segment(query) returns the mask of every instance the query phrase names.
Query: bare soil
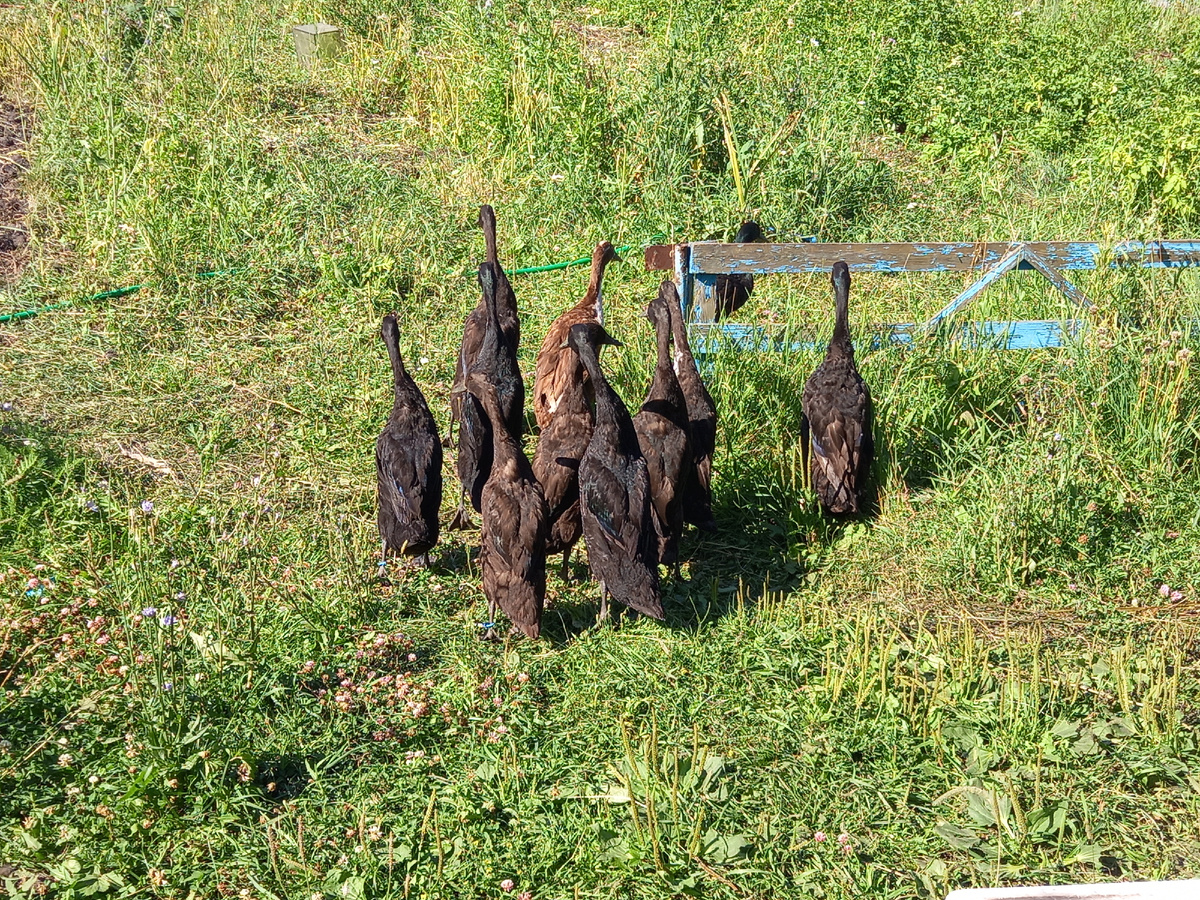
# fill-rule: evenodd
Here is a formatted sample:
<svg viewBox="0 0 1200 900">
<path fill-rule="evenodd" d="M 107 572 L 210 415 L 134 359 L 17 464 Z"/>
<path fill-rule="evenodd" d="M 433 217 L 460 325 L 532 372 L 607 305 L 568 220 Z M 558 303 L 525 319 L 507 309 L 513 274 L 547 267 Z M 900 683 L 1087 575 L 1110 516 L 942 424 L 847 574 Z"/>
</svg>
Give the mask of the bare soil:
<svg viewBox="0 0 1200 900">
<path fill-rule="evenodd" d="M 0 282 L 11 280 L 21 271 L 27 259 L 28 230 L 25 223 L 27 200 L 22 188 L 22 177 L 28 166 L 26 152 L 32 116 L 28 110 L 0 96 Z"/>
</svg>

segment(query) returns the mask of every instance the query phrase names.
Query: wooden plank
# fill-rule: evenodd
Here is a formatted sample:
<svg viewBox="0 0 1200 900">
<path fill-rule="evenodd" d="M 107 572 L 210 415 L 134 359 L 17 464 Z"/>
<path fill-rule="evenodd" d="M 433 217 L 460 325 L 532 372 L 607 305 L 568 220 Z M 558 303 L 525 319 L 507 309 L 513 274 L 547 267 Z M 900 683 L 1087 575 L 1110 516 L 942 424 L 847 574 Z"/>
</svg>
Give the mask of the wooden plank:
<svg viewBox="0 0 1200 900">
<path fill-rule="evenodd" d="M 674 267 L 676 245 L 653 245 L 645 248 L 644 253 L 644 263 L 646 271 L 671 271 Z"/>
<path fill-rule="evenodd" d="M 1035 350 L 1059 348 L 1076 339 L 1087 324 L 1082 320 L 1026 320 L 1022 321 L 989 321 L 967 322 L 946 330 L 943 337 L 974 349 Z M 689 339 L 697 356 L 713 354 L 724 348 L 739 352 L 824 352 L 828 339 L 788 341 L 772 336 L 766 328 L 734 323 L 699 323 L 689 326 Z M 904 323 L 880 326 L 880 333 L 861 336 L 856 344 L 861 353 L 888 347 L 903 347 L 928 334 L 923 324 Z"/>
<path fill-rule="evenodd" d="M 957 243 L 827 243 L 805 244 L 724 244 L 713 242 L 694 242 L 692 246 L 692 272 L 761 274 L 829 272 L 836 261 L 846 261 L 852 272 L 897 273 L 931 273 L 968 272 L 992 267 L 1012 251 L 1014 244 L 1009 242 Z M 1100 245 L 1080 242 L 1030 242 L 1027 248 L 1058 268 L 1085 269 L 1095 268 Z"/>
<path fill-rule="evenodd" d="M 1181 880 L 1177 881 L 1132 882 L 1080 885 L 997 887 L 954 890 L 948 894 L 946 900 L 1194 900 L 1200 896 L 1200 880 Z"/>
<path fill-rule="evenodd" d="M 725 244 L 717 242 L 692 242 L 691 269 L 693 273 L 738 273 L 753 274 L 829 272 L 837 260 L 846 260 L 852 271 L 888 273 L 919 272 L 964 272 L 989 268 L 1011 251 L 1013 242 L 833 243 Z M 1158 241 L 1146 243 L 1124 242 L 1113 247 L 1109 266 L 1137 265 L 1150 268 L 1176 268 L 1200 265 L 1200 241 Z M 1095 242 L 1056 241 L 1027 243 L 1029 250 L 1055 269 L 1082 270 L 1095 269 L 1106 258 L 1102 246 Z M 644 258 L 648 270 L 671 270 L 673 245 L 647 247 Z M 1036 267 L 1026 260 L 1018 267 L 1025 271 Z"/>
<path fill-rule="evenodd" d="M 1200 241 L 1157 241 L 1145 243 L 1129 241 L 1119 244 L 1113 248 L 1113 267 L 1125 265 L 1138 265 L 1148 268 L 1180 268 L 1200 265 Z"/>
</svg>

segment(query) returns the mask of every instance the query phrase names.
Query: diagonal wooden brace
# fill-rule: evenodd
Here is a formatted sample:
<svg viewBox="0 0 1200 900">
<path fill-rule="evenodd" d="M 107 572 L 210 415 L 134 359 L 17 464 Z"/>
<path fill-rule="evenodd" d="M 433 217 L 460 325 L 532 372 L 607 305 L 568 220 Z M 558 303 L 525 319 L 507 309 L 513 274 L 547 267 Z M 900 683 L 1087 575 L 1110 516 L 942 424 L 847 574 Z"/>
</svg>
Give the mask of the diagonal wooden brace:
<svg viewBox="0 0 1200 900">
<path fill-rule="evenodd" d="M 959 311 L 1004 274 L 1025 264 L 1039 272 L 1056 288 L 1075 304 L 1083 308 L 1093 308 L 1093 304 L 1082 291 L 1036 253 L 1025 242 L 1016 245 L 990 268 L 982 277 L 962 292 L 946 306 L 925 323 L 925 331 L 934 330 L 943 320 Z"/>
</svg>

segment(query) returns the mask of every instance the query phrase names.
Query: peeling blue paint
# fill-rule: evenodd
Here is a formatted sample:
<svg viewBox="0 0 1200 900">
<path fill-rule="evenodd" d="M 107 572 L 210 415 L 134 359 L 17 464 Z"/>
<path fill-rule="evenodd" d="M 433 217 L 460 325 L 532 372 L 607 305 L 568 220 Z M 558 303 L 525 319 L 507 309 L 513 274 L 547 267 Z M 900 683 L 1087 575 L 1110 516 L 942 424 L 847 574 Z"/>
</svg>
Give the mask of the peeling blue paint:
<svg viewBox="0 0 1200 900">
<path fill-rule="evenodd" d="M 958 343 L 975 349 L 1032 350 L 1059 348 L 1081 337 L 1087 325 L 1083 320 L 1020 320 L 1011 322 L 997 321 L 967 322 L 928 334 L 920 323 L 909 323 L 881 326 L 880 332 L 858 342 L 860 352 L 871 352 L 889 348 L 903 348 L 924 337 Z M 816 340 L 791 341 L 771 336 L 764 327 L 723 323 L 691 326 L 688 337 L 697 356 L 711 356 L 724 348 L 739 352 L 788 352 L 792 353 L 823 352 L 828 342 Z"/>
<path fill-rule="evenodd" d="M 674 268 L 681 301 L 697 355 L 709 355 L 723 346 L 736 350 L 801 352 L 824 349 L 824 344 L 812 341 L 788 342 L 772 337 L 761 327 L 728 322 L 717 324 L 704 320 L 704 310 L 712 310 L 717 274 L 808 274 L 831 271 L 834 260 L 844 258 L 852 271 L 885 274 L 987 271 L 927 323 L 887 325 L 864 347 L 869 350 L 910 344 L 918 337 L 933 334 L 971 346 L 1011 350 L 1034 350 L 1060 347 L 1080 334 L 1087 325 L 1081 320 L 1054 321 L 970 322 L 947 326 L 946 321 L 1008 270 L 1038 271 L 1077 305 L 1090 308 L 1091 302 L 1062 272 L 1133 266 L 1148 268 L 1179 268 L 1200 266 L 1200 240 L 1143 242 L 1125 241 L 1107 250 L 1096 242 L 980 242 L 857 244 L 759 244 L 729 245 L 716 242 L 697 242 L 676 246 Z M 734 258 L 714 259 L 711 250 L 719 247 L 728 255 L 729 247 L 738 247 Z"/>
</svg>

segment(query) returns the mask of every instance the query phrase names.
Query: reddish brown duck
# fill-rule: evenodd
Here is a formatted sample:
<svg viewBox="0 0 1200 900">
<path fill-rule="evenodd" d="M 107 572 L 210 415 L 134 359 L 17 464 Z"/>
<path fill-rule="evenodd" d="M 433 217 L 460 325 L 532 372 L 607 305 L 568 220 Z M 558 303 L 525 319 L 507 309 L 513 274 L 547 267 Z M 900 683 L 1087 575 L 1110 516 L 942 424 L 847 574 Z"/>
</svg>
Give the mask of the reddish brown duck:
<svg viewBox="0 0 1200 900">
<path fill-rule="evenodd" d="M 492 264 L 485 262 L 480 265 L 479 280 L 483 291 L 488 318 L 483 342 L 472 366 L 471 373 L 481 373 L 497 390 L 499 403 L 509 432 L 519 441 L 524 427 L 524 385 L 517 363 L 515 351 L 508 343 L 499 318 L 496 291 L 497 282 Z M 462 401 L 456 468 L 462 488 L 476 511 L 480 511 L 480 498 L 492 464 L 492 439 L 490 422 L 478 400 L 468 396 Z M 469 518 L 462 503 L 451 527 L 462 527 Z"/>
<path fill-rule="evenodd" d="M 872 406 L 869 389 L 856 368 L 848 321 L 849 271 L 845 262 L 834 263 L 831 277 L 835 298 L 835 327 L 825 358 L 808 380 L 803 391 L 801 431 L 802 455 L 810 470 L 813 487 L 823 508 L 832 515 L 862 512 L 865 504 L 868 478 L 873 459 Z"/>
<path fill-rule="evenodd" d="M 501 328 L 514 355 L 519 347 L 520 327 L 515 295 L 508 278 L 498 260 L 496 217 L 492 206 L 484 204 L 481 208 L 478 223 L 484 233 L 486 249 L 485 261 L 492 265 L 496 276 L 496 297 Z M 461 420 L 460 408 L 465 395 L 461 389 L 463 382 L 482 346 L 487 322 L 487 312 L 483 294 L 464 322 L 463 336 L 451 391 L 451 419 L 453 424 Z"/>
<path fill-rule="evenodd" d="M 489 620 L 494 624 L 496 607 L 504 611 L 516 628 L 533 639 L 539 636 L 545 596 L 545 544 L 549 514 L 542 490 L 520 445 L 510 430 L 496 389 L 482 373 L 474 372 L 467 376 L 465 387 L 482 406 L 491 424 L 493 463 L 481 496 L 481 530 L 480 559 L 483 588 L 489 604 Z"/>
<path fill-rule="evenodd" d="M 657 538 L 654 527 L 648 473 L 627 408 L 605 379 L 598 360 L 599 348 L 606 344 L 620 346 L 596 321 L 572 326 L 568 338 L 586 369 L 594 387 L 596 403 L 595 425 L 589 445 L 580 463 L 579 476 L 582 521 L 590 568 L 601 585 L 600 620 L 607 619 L 609 597 L 650 617 L 663 620 L 664 614 L 659 592 Z"/>
<path fill-rule="evenodd" d="M 427 566 L 429 550 L 437 543 L 439 535 L 438 515 L 443 489 L 442 469 L 443 455 L 436 425 L 423 395 L 405 368 L 399 349 L 399 333 L 395 314 L 388 314 L 382 321 L 381 334 L 390 358 L 394 384 L 394 401 L 391 413 L 376 443 L 378 494 L 378 525 L 385 563 L 389 551 L 417 557 Z"/>
<path fill-rule="evenodd" d="M 718 417 L 716 406 L 700 375 L 692 353 L 676 289 L 672 282 L 664 282 L 659 291 L 665 295 L 671 314 L 671 326 L 675 349 L 675 371 L 686 402 L 693 459 L 691 480 L 683 492 L 683 520 L 705 531 L 716 531 L 712 508 L 712 470 Z"/>
<path fill-rule="evenodd" d="M 715 321 L 731 315 L 747 303 L 754 288 L 754 277 L 748 274 L 717 275 L 715 287 Z M 742 223 L 734 239 L 734 243 L 756 243 L 763 240 L 763 232 L 755 221 L 749 220 Z"/>
<path fill-rule="evenodd" d="M 610 242 L 604 241 L 597 245 L 592 256 L 591 271 L 587 292 L 578 304 L 560 315 L 552 324 L 540 348 L 536 363 L 533 402 L 534 413 L 539 429 L 546 429 L 551 416 L 563 401 L 564 395 L 571 391 L 588 390 L 586 372 L 567 340 L 571 327 L 576 324 L 591 322 L 604 325 L 602 284 L 606 268 L 617 256 Z"/>
<path fill-rule="evenodd" d="M 683 527 L 683 494 L 689 485 L 694 467 L 689 432 L 689 421 L 685 397 L 672 364 L 671 343 L 671 303 L 677 303 L 675 287 L 666 281 L 646 310 L 646 316 L 655 324 L 657 355 L 655 371 L 646 401 L 632 420 L 639 445 L 647 466 L 655 526 L 658 537 L 658 558 L 663 565 L 677 565 L 679 540 Z"/>
</svg>

